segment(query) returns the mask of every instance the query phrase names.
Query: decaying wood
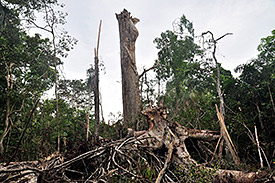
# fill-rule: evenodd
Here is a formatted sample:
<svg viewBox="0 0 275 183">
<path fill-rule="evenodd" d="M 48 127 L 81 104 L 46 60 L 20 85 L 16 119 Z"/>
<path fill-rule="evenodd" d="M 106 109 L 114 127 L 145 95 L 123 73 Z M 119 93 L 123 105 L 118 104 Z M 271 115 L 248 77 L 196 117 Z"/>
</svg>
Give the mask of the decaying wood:
<svg viewBox="0 0 275 183">
<path fill-rule="evenodd" d="M 13 181 L 18 182 L 24 180 L 27 182 L 35 181 L 42 182 L 111 182 L 119 177 L 124 177 L 123 182 L 127 182 L 127 180 L 135 180 L 135 182 L 180 182 L 179 178 L 175 175 L 174 170 L 178 167 L 184 167 L 187 169 L 191 164 L 201 169 L 207 169 L 216 172 L 217 176 L 212 181 L 217 182 L 257 182 L 267 175 L 257 172 L 245 173 L 241 171 L 229 170 L 215 170 L 211 168 L 205 167 L 197 162 L 190 154 L 187 148 L 186 139 L 190 138 L 202 141 L 217 141 L 220 137 L 220 132 L 204 130 L 188 129 L 176 122 L 167 121 L 165 108 L 161 107 L 152 107 L 143 111 L 143 114 L 154 124 L 151 130 L 137 132 L 132 130 L 129 137 L 113 141 L 102 141 L 100 146 L 95 146 L 92 150 L 70 159 L 64 159 L 62 155 L 56 153 L 51 156 L 36 162 L 20 163 L 12 163 L 8 166 L 0 165 L 0 182 L 6 182 Z M 149 171 L 151 166 L 154 170 L 154 175 L 150 178 L 146 176 L 143 171 Z"/>
<path fill-rule="evenodd" d="M 141 109 L 141 103 L 139 89 L 139 77 L 136 66 L 135 51 L 135 43 L 138 36 L 138 31 L 135 24 L 140 20 L 132 17 L 128 11 L 124 9 L 120 14 L 115 14 L 118 21 L 119 26 L 120 42 L 121 69 L 122 77 L 122 88 L 123 110 L 123 114 L 125 123 L 127 128 L 131 128 L 136 129 L 136 116 L 140 113 Z"/>
<path fill-rule="evenodd" d="M 221 113 L 220 113 L 218 108 L 217 105 L 215 105 L 216 107 L 217 114 L 219 121 L 221 129 L 222 136 L 223 138 L 226 142 L 232 155 L 234 161 L 238 166 L 240 163 L 240 161 L 238 156 L 237 153 L 236 149 L 231 139 L 224 122 L 224 118 Z"/>
</svg>

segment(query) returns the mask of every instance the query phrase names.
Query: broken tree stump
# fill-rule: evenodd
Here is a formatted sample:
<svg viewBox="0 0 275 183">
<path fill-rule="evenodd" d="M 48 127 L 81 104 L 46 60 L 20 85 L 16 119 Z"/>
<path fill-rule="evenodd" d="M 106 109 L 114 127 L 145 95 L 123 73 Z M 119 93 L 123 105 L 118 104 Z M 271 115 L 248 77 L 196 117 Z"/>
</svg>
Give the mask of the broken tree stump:
<svg viewBox="0 0 275 183">
<path fill-rule="evenodd" d="M 120 44 L 121 70 L 122 76 L 122 89 L 123 109 L 123 113 L 125 128 L 131 128 L 136 129 L 136 117 L 140 114 L 141 108 L 141 102 L 139 90 L 139 77 L 136 66 L 135 51 L 135 43 L 139 33 L 135 25 L 139 20 L 139 19 L 132 17 L 128 11 L 125 9 L 119 14 L 115 14 L 118 21 L 119 26 Z"/>
</svg>

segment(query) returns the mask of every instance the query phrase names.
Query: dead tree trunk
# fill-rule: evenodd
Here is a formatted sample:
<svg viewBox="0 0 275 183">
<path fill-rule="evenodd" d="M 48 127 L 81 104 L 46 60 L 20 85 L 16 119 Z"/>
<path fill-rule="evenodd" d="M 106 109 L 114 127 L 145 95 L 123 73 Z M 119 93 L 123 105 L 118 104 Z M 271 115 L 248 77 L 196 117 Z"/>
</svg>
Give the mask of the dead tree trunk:
<svg viewBox="0 0 275 183">
<path fill-rule="evenodd" d="M 138 36 L 138 31 L 135 25 L 139 20 L 136 18 L 131 17 L 129 12 L 125 9 L 119 14 L 115 14 L 119 24 L 120 40 L 120 48 L 121 62 L 122 84 L 123 110 L 124 119 L 126 127 L 129 127 L 135 129 L 135 120 L 136 116 L 140 113 L 141 107 L 141 103 L 139 91 L 139 77 L 136 66 L 135 55 L 135 42 Z"/>
<path fill-rule="evenodd" d="M 208 32 L 202 33 L 202 36 L 204 36 L 208 34 L 210 34 L 210 39 L 213 47 L 212 56 L 215 62 L 217 73 L 217 79 L 215 80 L 214 81 L 216 85 L 217 89 L 218 96 L 220 101 L 220 110 L 217 109 L 217 113 L 219 120 L 221 129 L 221 133 L 223 138 L 220 144 L 221 150 L 222 148 L 222 141 L 225 140 L 227 145 L 228 146 L 231 153 L 233 159 L 235 163 L 239 165 L 240 163 L 239 156 L 238 158 L 237 152 L 231 139 L 228 133 L 224 123 L 225 119 L 225 109 L 224 104 L 225 106 L 223 95 L 221 90 L 220 75 L 220 69 L 219 64 L 216 57 L 216 50 L 217 42 L 223 38 L 228 35 L 232 35 L 232 33 L 227 33 L 220 37 L 216 39 L 215 40 L 213 33 L 210 31 L 206 31 Z"/>
<path fill-rule="evenodd" d="M 99 30 L 98 35 L 97 48 L 94 49 L 95 59 L 94 57 L 95 63 L 95 79 L 94 94 L 95 112 L 95 135 L 97 139 L 99 135 L 99 65 L 98 67 L 99 57 L 98 59 L 99 43 L 100 39 L 101 27 L 102 21 L 100 21 Z"/>
</svg>

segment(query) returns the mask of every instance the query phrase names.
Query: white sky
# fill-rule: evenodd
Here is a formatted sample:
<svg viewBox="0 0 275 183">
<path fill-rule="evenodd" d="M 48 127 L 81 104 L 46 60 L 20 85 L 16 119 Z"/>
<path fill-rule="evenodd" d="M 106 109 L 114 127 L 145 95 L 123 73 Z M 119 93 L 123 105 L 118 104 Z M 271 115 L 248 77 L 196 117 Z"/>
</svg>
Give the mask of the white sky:
<svg viewBox="0 0 275 183">
<path fill-rule="evenodd" d="M 158 51 L 152 41 L 167 29 L 172 30 L 172 22 L 184 14 L 194 25 L 196 35 L 209 30 L 213 32 L 216 38 L 228 32 L 232 32 L 234 36 L 228 36 L 220 41 L 218 45 L 218 58 L 224 68 L 232 70 L 241 63 L 244 63 L 250 59 L 257 56 L 257 47 L 260 42 L 260 38 L 266 37 L 271 34 L 271 30 L 275 29 L 275 0 L 188 0 L 94 0 L 64 0 L 62 1 L 66 5 L 64 11 L 68 12 L 66 28 L 72 36 L 78 39 L 78 43 L 65 60 L 64 58 L 64 72 L 67 79 L 86 79 L 86 69 L 93 63 L 93 51 L 96 43 L 99 21 L 103 20 L 99 54 L 101 60 L 103 60 L 106 68 L 106 74 L 100 76 L 100 89 L 102 94 L 104 117 L 108 119 L 108 114 L 111 112 L 116 113 L 122 110 L 120 59 L 119 37 L 118 26 L 115 13 L 120 13 L 124 8 L 131 12 L 131 15 L 140 19 L 140 22 L 136 25 L 139 31 L 139 36 L 136 43 L 136 61 L 139 72 L 142 71 L 143 66 L 148 67 L 152 66 L 157 56 Z"/>
</svg>

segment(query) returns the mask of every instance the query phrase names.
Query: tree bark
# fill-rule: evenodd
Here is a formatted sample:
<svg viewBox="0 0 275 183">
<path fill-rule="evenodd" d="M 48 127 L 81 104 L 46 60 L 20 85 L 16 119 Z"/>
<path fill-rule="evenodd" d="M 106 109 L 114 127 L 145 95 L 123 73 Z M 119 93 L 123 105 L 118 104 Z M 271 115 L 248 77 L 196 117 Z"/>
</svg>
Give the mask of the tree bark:
<svg viewBox="0 0 275 183">
<path fill-rule="evenodd" d="M 95 127 L 94 131 L 96 138 L 99 136 L 99 78 L 98 74 L 99 76 L 98 68 L 99 70 L 98 65 L 98 59 L 97 54 L 95 57 L 95 80 L 94 95 L 95 111 L 95 124 L 94 128 Z M 96 54 L 96 52 L 94 53 Z"/>
<path fill-rule="evenodd" d="M 133 18 L 128 11 L 124 9 L 120 14 L 115 14 L 118 21 L 119 26 L 120 40 L 120 49 L 121 63 L 122 83 L 122 87 L 123 109 L 124 123 L 126 127 L 130 127 L 131 128 L 136 129 L 136 116 L 140 113 L 141 109 L 141 103 L 139 91 L 139 77 L 136 66 L 135 53 L 135 42 L 138 36 L 138 31 L 135 25 L 139 20 L 137 18 Z"/>
<path fill-rule="evenodd" d="M 256 107 L 258 114 L 259 121 L 261 129 L 264 130 L 264 125 L 262 119 L 261 111 L 258 103 L 254 104 L 256 105 Z"/>
<path fill-rule="evenodd" d="M 3 155 L 4 151 L 4 139 L 9 132 L 12 126 L 9 121 L 10 109 L 10 102 L 9 95 L 6 102 L 6 112 L 5 127 L 3 133 L 0 138 L 0 154 Z"/>
<path fill-rule="evenodd" d="M 270 99 L 271 101 L 274 114 L 275 116 L 275 107 L 273 98 L 271 90 L 269 84 L 267 85 L 270 97 Z"/>
<path fill-rule="evenodd" d="M 10 95 L 11 91 L 13 88 L 13 81 L 12 66 L 15 64 L 11 63 L 8 65 L 6 62 L 7 72 L 6 80 L 7 84 L 7 92 L 6 109 L 5 126 L 4 130 L 0 138 L 0 155 L 3 155 L 4 151 L 4 139 L 9 132 L 12 127 L 12 125 L 10 119 L 11 108 L 10 99 Z"/>
</svg>

